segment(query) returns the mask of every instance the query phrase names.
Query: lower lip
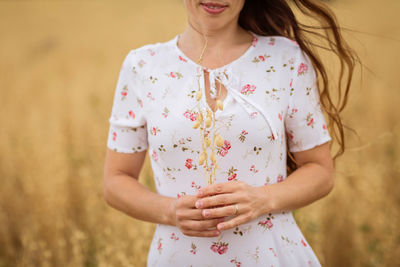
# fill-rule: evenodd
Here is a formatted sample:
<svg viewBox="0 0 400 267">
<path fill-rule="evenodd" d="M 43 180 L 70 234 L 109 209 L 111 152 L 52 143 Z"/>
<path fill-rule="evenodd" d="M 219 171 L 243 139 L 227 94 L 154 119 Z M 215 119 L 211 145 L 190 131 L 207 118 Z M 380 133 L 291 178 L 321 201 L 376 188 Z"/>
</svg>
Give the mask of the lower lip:
<svg viewBox="0 0 400 267">
<path fill-rule="evenodd" d="M 217 8 L 218 9 L 209 8 L 208 6 L 204 5 L 202 5 L 203 9 L 207 12 L 211 14 L 219 14 L 223 12 L 226 8 L 226 6 Z"/>
</svg>

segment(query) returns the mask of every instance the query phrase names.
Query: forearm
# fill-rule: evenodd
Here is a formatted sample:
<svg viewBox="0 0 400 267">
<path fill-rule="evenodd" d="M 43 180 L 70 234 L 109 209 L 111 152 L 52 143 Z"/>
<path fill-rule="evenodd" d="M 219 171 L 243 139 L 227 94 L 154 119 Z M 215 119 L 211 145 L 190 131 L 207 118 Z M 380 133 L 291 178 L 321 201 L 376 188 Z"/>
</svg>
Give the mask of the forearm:
<svg viewBox="0 0 400 267">
<path fill-rule="evenodd" d="M 316 163 L 308 163 L 303 165 L 295 171 L 289 175 L 286 179 L 281 182 L 269 185 L 262 186 L 260 189 L 265 191 L 263 195 L 265 197 L 263 210 L 265 213 L 287 211 L 294 210 L 305 206 L 327 195 L 333 189 L 333 173 L 321 165 Z"/>
<path fill-rule="evenodd" d="M 107 203 L 114 208 L 119 210 L 130 216 L 140 220 L 155 223 L 172 225 L 172 221 L 170 217 L 170 206 L 174 198 L 162 196 L 149 190 L 136 179 L 126 174 L 119 174 L 107 179 L 104 185 L 104 196 Z"/>
</svg>

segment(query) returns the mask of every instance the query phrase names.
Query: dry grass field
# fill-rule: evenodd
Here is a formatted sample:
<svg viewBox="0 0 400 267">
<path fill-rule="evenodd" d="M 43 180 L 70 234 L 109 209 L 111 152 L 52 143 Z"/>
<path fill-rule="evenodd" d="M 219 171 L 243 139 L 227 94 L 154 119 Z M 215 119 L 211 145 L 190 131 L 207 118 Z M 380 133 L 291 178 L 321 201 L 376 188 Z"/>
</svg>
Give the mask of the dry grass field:
<svg viewBox="0 0 400 267">
<path fill-rule="evenodd" d="M 102 180 L 108 123 L 117 77 L 123 58 L 130 49 L 149 43 L 168 40 L 186 28 L 185 10 L 181 0 L 123 1 L 72 1 L 0 1 L 0 182 L 0 267 L 17 266 L 86 266 L 144 266 L 155 225 L 132 218 L 107 206 L 102 197 Z M 337 162 L 335 188 L 327 197 L 294 212 L 300 227 L 324 266 L 400 266 L 400 141 L 400 62 L 400 0 L 336 0 L 331 4 L 342 26 L 354 30 L 343 34 L 358 52 L 365 66 L 361 74 L 358 66 L 348 105 L 343 117 L 345 123 L 357 131 L 359 138 L 348 132 L 347 152 Z M 148 158 L 139 180 L 154 190 Z M 327 68 L 334 71 L 335 65 Z"/>
</svg>

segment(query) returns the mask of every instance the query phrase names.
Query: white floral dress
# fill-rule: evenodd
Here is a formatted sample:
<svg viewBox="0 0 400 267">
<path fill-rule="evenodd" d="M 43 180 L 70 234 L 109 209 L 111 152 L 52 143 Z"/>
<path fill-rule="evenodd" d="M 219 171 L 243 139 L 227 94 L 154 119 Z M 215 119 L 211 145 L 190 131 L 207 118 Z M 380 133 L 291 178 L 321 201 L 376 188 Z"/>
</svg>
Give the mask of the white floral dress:
<svg viewBox="0 0 400 267">
<path fill-rule="evenodd" d="M 252 33 L 254 38 L 252 44 L 242 56 L 221 68 L 208 69 L 211 86 L 217 76 L 228 91 L 223 110 L 216 110 L 216 129 L 225 140 L 224 145 L 217 150 L 217 161 L 220 168 L 216 170 L 216 184 L 239 179 L 253 186 L 260 186 L 277 183 L 286 179 L 286 137 L 290 152 L 307 150 L 331 140 L 321 108 L 314 69 L 309 58 L 293 40 L 280 36 L 262 36 Z M 201 145 L 200 130 L 192 127 L 198 113 L 196 95 L 197 86 L 196 73 L 197 68 L 205 69 L 187 57 L 177 45 L 179 34 L 169 41 L 146 45 L 130 51 L 124 59 L 115 91 L 107 145 L 112 150 L 123 153 L 134 153 L 148 149 L 157 192 L 168 197 L 179 197 L 186 194 L 194 195 L 198 189 L 207 185 L 204 169 L 198 163 Z M 318 259 L 297 225 L 291 211 L 263 215 L 234 229 L 223 230 L 219 237 L 207 238 L 186 236 L 176 227 L 157 223 L 147 260 L 147 266 L 220 266 L 266 266 L 271 267 L 320 266 Z M 203 77 L 201 106 L 205 109 L 208 105 L 204 97 L 204 79 Z"/>
</svg>

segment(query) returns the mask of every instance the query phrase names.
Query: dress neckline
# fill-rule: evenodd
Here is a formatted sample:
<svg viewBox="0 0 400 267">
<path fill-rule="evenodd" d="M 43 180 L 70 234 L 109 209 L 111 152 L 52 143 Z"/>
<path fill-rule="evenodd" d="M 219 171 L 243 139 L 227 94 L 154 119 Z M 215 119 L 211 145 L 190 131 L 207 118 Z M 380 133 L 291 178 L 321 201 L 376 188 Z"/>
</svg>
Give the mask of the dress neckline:
<svg viewBox="0 0 400 267">
<path fill-rule="evenodd" d="M 215 72 L 222 71 L 230 67 L 231 67 L 239 62 L 249 54 L 251 53 L 256 46 L 259 38 L 258 35 L 250 31 L 246 31 L 249 33 L 253 36 L 253 39 L 251 44 L 244 53 L 242 53 L 239 57 L 228 63 L 220 67 L 211 69 L 199 64 L 188 57 L 178 46 L 178 41 L 181 35 L 182 34 L 178 34 L 174 37 L 173 42 L 173 46 L 176 51 L 178 55 L 186 59 L 188 63 L 192 64 L 193 65 L 197 68 L 201 68 L 202 70 L 206 70 L 209 72 Z"/>
</svg>

